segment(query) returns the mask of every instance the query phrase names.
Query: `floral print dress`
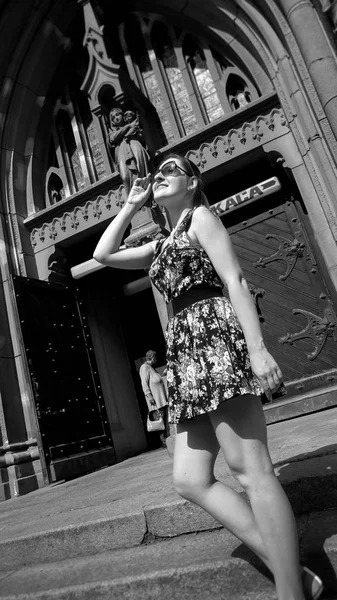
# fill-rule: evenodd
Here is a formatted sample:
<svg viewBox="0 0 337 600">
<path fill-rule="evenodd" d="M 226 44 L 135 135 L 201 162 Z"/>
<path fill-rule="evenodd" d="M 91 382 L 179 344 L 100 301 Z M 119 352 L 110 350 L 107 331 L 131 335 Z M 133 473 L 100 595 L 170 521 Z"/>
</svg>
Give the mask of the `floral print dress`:
<svg viewBox="0 0 337 600">
<path fill-rule="evenodd" d="M 219 403 L 235 396 L 246 394 L 262 395 L 262 390 L 259 383 L 251 371 L 247 349 L 242 330 L 229 300 L 221 295 L 196 302 L 179 312 L 169 320 L 166 331 L 167 359 L 167 378 L 169 409 L 169 422 L 178 423 L 216 409 Z M 195 209 L 191 209 L 166 239 L 158 241 L 149 274 L 152 281 L 164 297 L 167 303 L 196 285 L 204 285 L 222 289 L 223 284 L 204 249 L 200 246 L 192 245 L 187 233 Z"/>
</svg>

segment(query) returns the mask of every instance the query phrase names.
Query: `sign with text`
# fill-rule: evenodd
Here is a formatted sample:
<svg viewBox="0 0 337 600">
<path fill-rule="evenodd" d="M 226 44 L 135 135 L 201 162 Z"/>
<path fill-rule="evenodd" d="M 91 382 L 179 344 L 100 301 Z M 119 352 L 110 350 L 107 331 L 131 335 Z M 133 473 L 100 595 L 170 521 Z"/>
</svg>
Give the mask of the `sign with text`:
<svg viewBox="0 0 337 600">
<path fill-rule="evenodd" d="M 243 203 L 267 196 L 281 189 L 281 185 L 279 181 L 275 176 L 256 185 L 246 189 L 236 194 L 218 202 L 210 207 L 210 210 L 220 217 L 230 210 L 236 208 Z"/>
</svg>

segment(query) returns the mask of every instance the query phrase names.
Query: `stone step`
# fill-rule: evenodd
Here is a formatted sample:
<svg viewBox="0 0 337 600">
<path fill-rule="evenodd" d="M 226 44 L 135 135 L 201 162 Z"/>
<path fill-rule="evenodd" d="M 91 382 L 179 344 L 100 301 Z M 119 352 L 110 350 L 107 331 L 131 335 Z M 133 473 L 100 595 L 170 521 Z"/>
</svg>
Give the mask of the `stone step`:
<svg viewBox="0 0 337 600">
<path fill-rule="evenodd" d="M 147 505 L 128 514 L 119 514 L 101 519 L 93 518 L 93 514 L 112 514 L 116 509 L 113 504 L 105 509 L 99 506 L 99 513 L 72 510 L 66 514 L 53 515 L 52 508 L 39 518 L 37 513 L 34 522 L 22 523 L 7 530 L 4 516 L 0 547 L 0 564 L 2 569 L 18 568 L 22 565 L 55 561 L 141 545 L 149 539 L 160 540 L 194 532 L 217 529 L 221 526 L 200 508 L 179 498 L 174 493 L 166 494 L 155 506 Z M 279 465 L 276 470 L 298 518 L 313 511 L 337 508 L 337 454 L 333 454 Z M 28 531 L 25 535 L 15 536 L 16 531 Z M 239 492 L 238 486 L 233 479 L 231 483 Z"/>
<path fill-rule="evenodd" d="M 274 586 L 266 569 L 236 538 L 223 529 L 180 536 L 163 541 L 87 556 L 5 570 L 0 571 L 0 600 L 159 600 L 248 600 L 276 600 Z M 314 568 L 324 581 L 327 590 L 321 600 L 335 600 L 337 596 L 336 574 L 337 570 L 337 511 L 326 511 L 312 514 L 302 518 L 299 529 L 302 563 Z"/>
</svg>

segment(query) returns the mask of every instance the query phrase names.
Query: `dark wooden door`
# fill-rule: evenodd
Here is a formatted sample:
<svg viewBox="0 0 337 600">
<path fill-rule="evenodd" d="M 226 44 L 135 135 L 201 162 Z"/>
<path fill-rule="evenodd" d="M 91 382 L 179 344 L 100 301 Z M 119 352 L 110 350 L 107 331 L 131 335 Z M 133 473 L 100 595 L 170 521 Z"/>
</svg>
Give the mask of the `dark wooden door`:
<svg viewBox="0 0 337 600">
<path fill-rule="evenodd" d="M 334 307 L 314 250 L 312 235 L 308 228 L 300 203 L 292 199 L 285 201 L 279 195 L 258 201 L 244 208 L 235 211 L 224 218 L 224 223 L 227 227 L 257 306 L 265 341 L 269 349 L 279 363 L 284 374 L 288 393 L 285 400 L 290 399 L 292 395 L 336 384 L 337 380 L 337 321 Z"/>
<path fill-rule="evenodd" d="M 116 461 L 102 393 L 86 318 L 81 309 L 82 302 L 77 289 L 21 277 L 14 277 L 13 280 L 25 349 L 35 398 L 36 408 L 47 468 L 51 480 L 73 476 Z"/>
</svg>

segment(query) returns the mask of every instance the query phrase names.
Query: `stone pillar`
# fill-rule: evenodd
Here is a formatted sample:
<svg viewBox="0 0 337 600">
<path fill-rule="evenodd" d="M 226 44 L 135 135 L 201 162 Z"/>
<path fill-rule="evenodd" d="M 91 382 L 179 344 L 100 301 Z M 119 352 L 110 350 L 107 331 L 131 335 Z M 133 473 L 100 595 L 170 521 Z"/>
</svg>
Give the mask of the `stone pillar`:
<svg viewBox="0 0 337 600">
<path fill-rule="evenodd" d="M 32 390 L 30 384 L 28 371 L 18 317 L 12 281 L 6 268 L 1 267 L 0 295 L 0 313 L 1 317 L 0 346 L 0 501 L 30 492 L 44 484 L 39 448 L 38 430 Z M 4 247 L 2 252 L 3 259 L 5 254 Z"/>
<path fill-rule="evenodd" d="M 280 4 L 283 10 L 301 51 L 304 60 L 314 84 L 316 90 L 330 123 L 332 129 L 337 139 L 337 69 L 336 58 L 334 55 L 316 11 L 311 1 L 307 0 L 280 0 Z"/>
</svg>

